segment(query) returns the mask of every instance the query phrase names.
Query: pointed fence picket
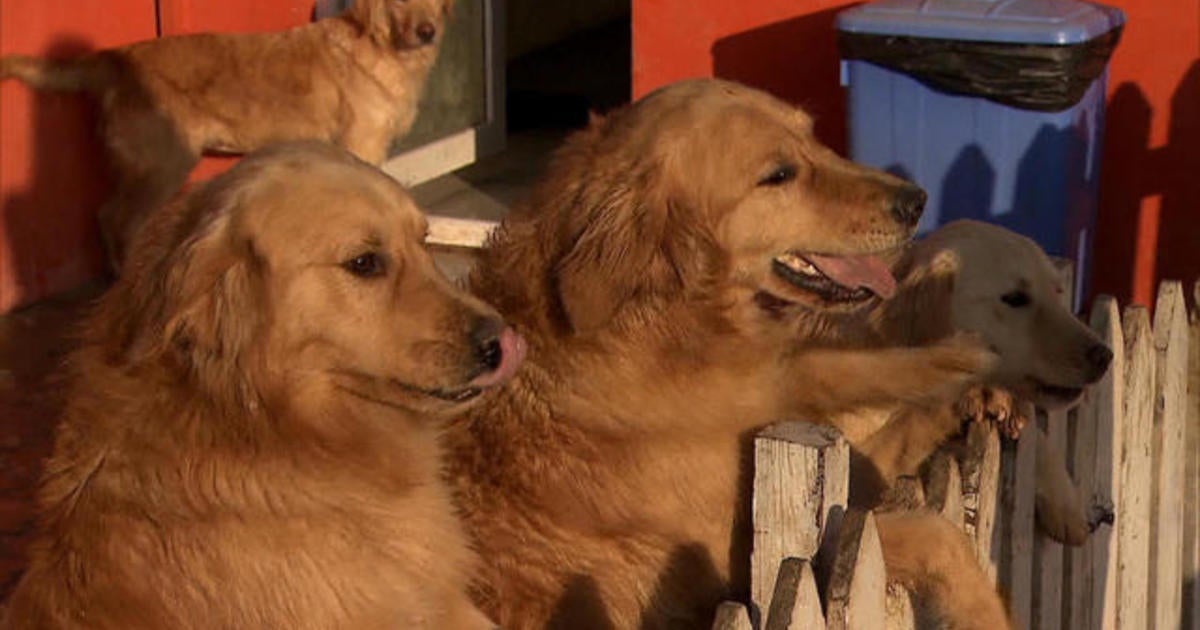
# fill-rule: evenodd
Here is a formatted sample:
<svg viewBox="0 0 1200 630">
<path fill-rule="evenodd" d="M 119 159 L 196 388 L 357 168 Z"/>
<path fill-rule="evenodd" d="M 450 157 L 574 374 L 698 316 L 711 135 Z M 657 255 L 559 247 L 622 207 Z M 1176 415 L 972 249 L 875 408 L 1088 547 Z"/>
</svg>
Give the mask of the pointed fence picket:
<svg viewBox="0 0 1200 630">
<path fill-rule="evenodd" d="M 1152 316 L 1140 306 L 1120 310 L 1115 300 L 1102 295 L 1092 306 L 1090 325 L 1114 352 L 1112 367 L 1073 410 L 1035 410 L 1036 420 L 1016 442 L 1002 440 L 991 426 L 973 424 L 957 457 L 943 451 L 931 458 L 916 489 L 902 489 L 903 503 L 924 502 L 924 508 L 958 524 L 974 543 L 980 565 L 1005 596 L 1015 625 L 1029 629 L 1200 630 L 1200 313 L 1188 311 L 1181 283 L 1163 282 Z M 714 628 L 775 630 L 813 628 L 909 630 L 929 626 L 922 602 L 896 583 L 889 583 L 874 514 L 846 509 L 849 468 L 848 445 L 834 429 L 801 423 L 787 423 L 766 428 L 755 440 L 754 533 L 752 607 L 727 601 L 719 610 Z M 1038 448 L 1051 449 L 1062 456 L 1085 504 L 1094 531 L 1080 547 L 1063 546 L 1038 531 L 1036 524 Z M 826 576 L 822 592 L 817 587 L 819 574 Z M 1192 292 L 1200 298 L 1200 282 Z"/>
</svg>

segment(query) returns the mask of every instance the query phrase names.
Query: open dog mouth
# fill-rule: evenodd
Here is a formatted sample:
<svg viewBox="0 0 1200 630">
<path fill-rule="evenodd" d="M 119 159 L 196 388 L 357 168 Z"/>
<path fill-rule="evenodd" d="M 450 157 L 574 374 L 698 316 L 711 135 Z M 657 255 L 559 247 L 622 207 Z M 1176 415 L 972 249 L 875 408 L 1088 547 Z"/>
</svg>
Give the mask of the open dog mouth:
<svg viewBox="0 0 1200 630">
<path fill-rule="evenodd" d="M 896 291 L 896 281 L 886 263 L 875 255 L 858 255 L 836 256 L 790 251 L 773 258 L 772 271 L 793 287 L 816 295 L 827 302 L 838 303 L 859 303 L 876 296 L 886 299 L 892 297 Z"/>
</svg>

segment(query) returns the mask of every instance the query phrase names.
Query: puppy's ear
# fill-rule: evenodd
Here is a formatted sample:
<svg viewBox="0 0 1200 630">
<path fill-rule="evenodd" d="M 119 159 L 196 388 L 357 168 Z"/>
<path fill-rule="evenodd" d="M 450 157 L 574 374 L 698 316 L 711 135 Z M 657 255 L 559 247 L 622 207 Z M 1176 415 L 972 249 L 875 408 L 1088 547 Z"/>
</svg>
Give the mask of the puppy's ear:
<svg viewBox="0 0 1200 630">
<path fill-rule="evenodd" d="M 873 313 L 877 327 L 885 338 L 902 345 L 927 345 L 953 334 L 953 296 L 960 265 L 957 255 L 948 250 L 925 252 L 917 245 L 910 250 L 894 271 L 899 281 L 896 294 Z"/>
</svg>

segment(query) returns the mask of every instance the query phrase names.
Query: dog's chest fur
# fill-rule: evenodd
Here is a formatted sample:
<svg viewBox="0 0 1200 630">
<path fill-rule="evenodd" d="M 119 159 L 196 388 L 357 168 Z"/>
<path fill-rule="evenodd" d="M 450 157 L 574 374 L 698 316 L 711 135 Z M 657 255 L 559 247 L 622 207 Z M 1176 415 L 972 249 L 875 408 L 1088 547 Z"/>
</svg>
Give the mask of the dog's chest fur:
<svg viewBox="0 0 1200 630">
<path fill-rule="evenodd" d="M 524 404 L 530 394 L 555 390 L 544 381 L 528 387 L 529 379 L 537 380 L 537 367 L 528 366 L 523 379 L 501 395 L 484 402 L 472 421 L 450 434 L 452 475 L 458 488 L 468 526 L 486 562 L 478 586 L 480 604 L 499 623 L 506 628 L 577 627 L 651 627 L 692 627 L 710 617 L 712 604 L 730 591 L 731 559 L 747 531 L 739 530 L 741 437 L 709 431 L 658 433 L 652 435 L 586 434 L 577 428 L 591 424 L 584 404 L 542 400 L 538 405 Z M 571 414 L 557 415 L 570 406 Z"/>
<path fill-rule="evenodd" d="M 260 443 L 254 452 L 231 452 L 210 444 L 200 448 L 164 426 L 181 421 L 164 415 L 128 430 L 87 414 L 68 415 L 49 471 L 58 471 L 43 491 L 42 501 L 52 530 L 34 555 L 29 578 L 12 597 L 14 619 L 56 618 L 61 627 L 135 627 L 443 628 L 438 602 L 460 601 L 472 560 L 447 491 L 437 477 L 436 445 L 432 435 L 380 440 L 410 458 L 392 479 L 386 465 L 369 474 L 369 462 L 293 454 L 290 447 Z"/>
</svg>

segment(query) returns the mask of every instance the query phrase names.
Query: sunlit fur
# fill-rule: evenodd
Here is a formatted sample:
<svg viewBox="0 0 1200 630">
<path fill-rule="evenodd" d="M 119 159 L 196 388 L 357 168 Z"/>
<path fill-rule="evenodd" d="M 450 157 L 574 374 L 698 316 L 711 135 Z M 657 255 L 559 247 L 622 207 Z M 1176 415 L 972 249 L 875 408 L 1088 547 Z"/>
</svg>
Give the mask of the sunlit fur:
<svg viewBox="0 0 1200 630">
<path fill-rule="evenodd" d="M 763 93 L 723 81 L 677 83 L 601 120 L 567 141 L 530 199 L 513 210 L 483 252 L 470 286 L 527 336 L 531 347 L 525 367 L 510 385 L 489 395 L 448 432 L 450 473 L 470 532 L 484 561 L 473 591 L 482 608 L 504 628 L 707 628 L 719 599 L 748 595 L 746 438 L 760 425 L 886 400 L 919 400 L 953 391 L 990 361 L 984 350 L 957 340 L 924 349 L 848 349 L 847 309 L 792 287 L 771 272 L 772 258 L 788 250 L 845 254 L 878 252 L 903 244 L 913 227 L 896 222 L 890 211 L 894 193 L 905 185 L 894 177 L 844 161 L 814 139 L 808 115 Z M 783 159 L 797 164 L 798 177 L 778 187 L 759 183 Z"/>
<path fill-rule="evenodd" d="M 469 323 L 496 312 L 448 284 L 423 246 L 425 219 L 396 182 L 338 149 L 312 144 L 266 149 L 154 216 L 135 242 L 127 272 L 102 299 L 84 326 L 82 346 L 70 361 L 72 380 L 65 413 L 39 496 L 40 518 L 28 570 L 12 595 L 4 629 L 150 629 L 273 628 L 303 629 L 486 628 L 491 625 L 467 600 L 465 583 L 474 563 L 440 476 L 438 434 L 445 419 L 468 406 L 421 394 L 415 388 L 461 387 L 478 373 Z M 387 257 L 384 274 L 357 278 L 343 264 L 366 249 Z"/>
</svg>

